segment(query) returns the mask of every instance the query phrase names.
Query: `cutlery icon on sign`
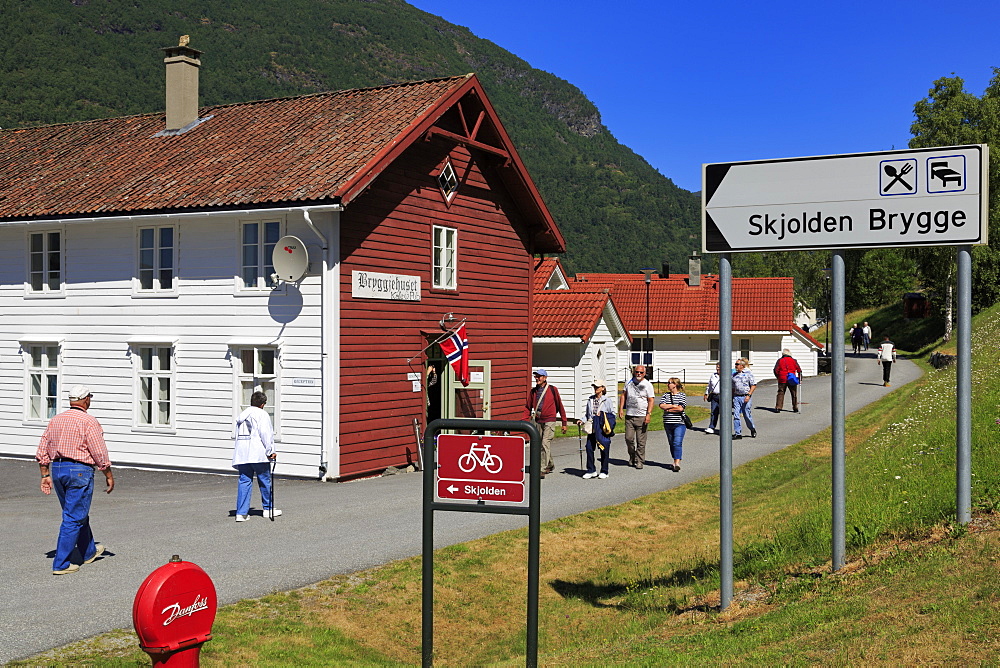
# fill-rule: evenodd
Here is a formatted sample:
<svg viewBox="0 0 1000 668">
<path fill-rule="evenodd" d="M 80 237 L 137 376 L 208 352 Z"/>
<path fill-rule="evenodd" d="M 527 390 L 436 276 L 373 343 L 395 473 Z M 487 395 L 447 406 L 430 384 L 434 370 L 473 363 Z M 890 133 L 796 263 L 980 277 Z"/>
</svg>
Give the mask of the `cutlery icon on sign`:
<svg viewBox="0 0 1000 668">
<path fill-rule="evenodd" d="M 888 192 L 896 183 L 900 183 L 908 190 L 913 190 L 913 187 L 902 178 L 914 169 L 912 163 L 907 162 L 898 172 L 895 167 L 889 164 L 884 165 L 883 169 L 886 174 L 892 178 L 888 184 L 883 188 L 883 192 Z"/>
</svg>

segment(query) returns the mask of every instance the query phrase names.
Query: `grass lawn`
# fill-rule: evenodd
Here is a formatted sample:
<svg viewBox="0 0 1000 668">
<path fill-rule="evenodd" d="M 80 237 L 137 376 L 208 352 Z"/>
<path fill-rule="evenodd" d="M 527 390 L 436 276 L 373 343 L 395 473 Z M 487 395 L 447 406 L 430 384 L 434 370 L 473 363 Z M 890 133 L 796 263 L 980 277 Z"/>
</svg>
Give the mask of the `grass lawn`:
<svg viewBox="0 0 1000 668">
<path fill-rule="evenodd" d="M 830 573 L 830 430 L 739 468 L 734 474 L 735 599 L 726 611 L 718 611 L 718 482 L 715 478 L 543 524 L 541 537 L 540 664 L 550 666 L 659 665 L 997 665 L 1000 654 L 1000 459 L 997 448 L 1000 377 L 992 371 L 1000 346 L 1000 307 L 977 315 L 973 336 L 973 523 L 955 526 L 954 369 L 927 370 L 927 375 L 850 416 L 847 425 L 847 566 L 837 573 Z M 420 557 L 413 557 L 297 590 L 223 607 L 202 657 L 203 666 L 416 665 L 420 663 Z M 527 533 L 520 529 L 442 549 L 435 558 L 435 660 L 438 665 L 524 665 Z M 13 665 L 148 666 L 130 631 L 123 629 Z"/>
</svg>

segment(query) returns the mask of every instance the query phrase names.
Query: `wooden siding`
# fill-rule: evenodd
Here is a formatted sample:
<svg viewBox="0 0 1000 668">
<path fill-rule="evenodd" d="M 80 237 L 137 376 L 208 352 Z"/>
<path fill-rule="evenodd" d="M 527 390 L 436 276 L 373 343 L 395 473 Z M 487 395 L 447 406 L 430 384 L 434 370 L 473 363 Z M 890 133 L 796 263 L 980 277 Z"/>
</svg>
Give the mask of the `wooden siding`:
<svg viewBox="0 0 1000 668">
<path fill-rule="evenodd" d="M 20 353 L 19 336 L 41 341 L 63 340 L 60 362 L 59 411 L 68 408 L 66 390 L 80 381 L 91 386 L 95 396 L 92 412 L 102 423 L 114 464 L 231 472 L 232 434 L 235 379 L 229 344 L 232 339 L 283 340 L 279 358 L 280 468 L 284 474 L 316 478 L 320 461 L 319 276 L 307 276 L 298 287 L 236 295 L 235 280 L 240 264 L 239 217 L 214 217 L 161 220 L 159 224 L 177 225 L 175 266 L 179 288 L 175 297 L 133 297 L 132 279 L 136 271 L 136 226 L 128 222 L 69 223 L 63 226 L 65 293 L 59 298 L 25 298 L 27 228 L 0 226 L 0 402 L 9 408 L 0 415 L 0 429 L 5 435 L 0 453 L 32 458 L 46 423 L 24 421 L 26 353 Z M 174 339 L 174 429 L 158 431 L 133 427 L 134 369 L 128 341 L 146 337 L 159 343 Z M 289 220 L 285 230 L 314 245 L 316 239 L 301 220 Z M 316 386 L 291 386 L 292 378 L 315 378 Z"/>
<path fill-rule="evenodd" d="M 680 377 L 684 382 L 704 384 L 714 371 L 715 362 L 710 360 L 709 341 L 718 337 L 717 333 L 699 334 L 653 334 L 654 344 L 654 377 L 649 380 L 659 383 L 665 383 L 669 377 Z M 798 338 L 789 334 L 770 333 L 766 334 L 733 334 L 733 361 L 739 357 L 739 340 L 745 338 L 751 339 L 750 369 L 759 380 L 773 378 L 773 365 L 781 355 L 781 350 L 786 347 L 799 362 L 805 376 L 815 376 L 817 372 L 816 354 Z M 619 369 L 619 378 L 628 377 L 630 355 L 625 355 L 625 369 Z M 632 332 L 635 337 L 645 336 L 643 332 Z"/>
<path fill-rule="evenodd" d="M 496 157 L 476 155 L 438 140 L 414 145 L 376 180 L 366 193 L 352 202 L 342 215 L 341 258 L 341 476 L 356 476 L 418 461 L 413 419 L 417 417 L 422 434 L 426 412 L 423 392 L 414 392 L 406 374 L 424 371 L 420 352 L 427 342 L 424 333 L 441 333 L 438 323 L 446 312 L 465 320 L 472 360 L 492 361 L 490 418 L 520 420 L 530 371 L 531 258 L 523 230 L 495 172 Z M 421 277 L 422 293 L 420 302 L 352 298 L 351 275 L 355 269 Z M 457 229 L 457 291 L 431 289 L 432 227 L 437 224 Z M 435 177 L 448 157 L 461 184 L 451 202 L 446 204 Z"/>
</svg>

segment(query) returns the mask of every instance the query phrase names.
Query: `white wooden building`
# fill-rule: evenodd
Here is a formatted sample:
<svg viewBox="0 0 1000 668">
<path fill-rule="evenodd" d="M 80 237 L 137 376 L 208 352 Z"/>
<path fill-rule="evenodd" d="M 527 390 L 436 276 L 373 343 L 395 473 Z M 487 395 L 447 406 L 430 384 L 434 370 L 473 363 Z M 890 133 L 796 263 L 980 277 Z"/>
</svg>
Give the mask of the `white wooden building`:
<svg viewBox="0 0 1000 668">
<path fill-rule="evenodd" d="M 575 292 L 608 291 L 631 339 L 631 347 L 627 354 L 619 356 L 614 377 L 621 383 L 631 377 L 631 369 L 638 363 L 653 367 L 647 379 L 663 384 L 671 377 L 681 378 L 683 382 L 705 383 L 718 360 L 718 276 L 700 274 L 700 260 L 693 256 L 689 274 L 672 274 L 664 276 L 652 271 L 648 284 L 644 273 L 626 274 L 579 273 L 568 278 L 558 262 L 551 259 L 539 264 L 535 279 L 537 289 L 548 288 L 555 299 L 571 300 Z M 750 368 L 760 380 L 772 377 L 773 366 L 786 347 L 799 362 L 806 376 L 818 374 L 818 354 L 823 346 L 794 322 L 795 307 L 793 278 L 733 278 L 733 314 L 732 361 L 742 356 L 750 361 Z"/>
<path fill-rule="evenodd" d="M 529 362 L 534 254 L 565 251 L 563 239 L 474 74 L 374 88 L 197 108 L 199 52 L 184 45 L 169 49 L 165 66 L 180 69 L 167 77 L 167 112 L 60 125 L 0 130 L 0 403 L 0 456 L 32 458 L 49 417 L 68 408 L 66 389 L 79 382 L 90 386 L 114 464 L 231 472 L 232 423 L 256 389 L 267 392 L 276 430 L 281 474 L 324 479 L 350 478 L 418 462 L 417 435 L 434 417 L 520 418 Z M 466 320 L 472 383 L 460 386 L 435 344 L 447 313 Z M 277 242 L 292 237 L 304 246 L 310 263 L 304 275 L 275 281 L 274 253 L 292 249 Z M 423 382 L 432 365 L 443 370 L 435 387 Z"/>
<path fill-rule="evenodd" d="M 607 292 L 594 292 L 545 291 L 534 293 L 533 367 L 544 367 L 549 374 L 549 383 L 558 387 L 568 416 L 582 418 L 586 399 L 592 394 L 592 382 L 596 379 L 604 380 L 609 395 L 618 394 L 617 367 L 629 356 L 630 338 Z"/>
</svg>

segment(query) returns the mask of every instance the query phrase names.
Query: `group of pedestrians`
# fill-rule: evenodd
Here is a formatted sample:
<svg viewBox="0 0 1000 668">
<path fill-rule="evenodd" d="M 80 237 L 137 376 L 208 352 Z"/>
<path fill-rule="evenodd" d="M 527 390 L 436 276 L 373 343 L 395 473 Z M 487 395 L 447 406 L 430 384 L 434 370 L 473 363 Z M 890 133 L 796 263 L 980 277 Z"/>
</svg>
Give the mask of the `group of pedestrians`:
<svg viewBox="0 0 1000 668">
<path fill-rule="evenodd" d="M 593 394 L 586 399 L 583 417 L 575 421 L 586 435 L 586 470 L 581 476 L 586 479 L 606 479 L 609 474 L 611 440 L 618 420 L 624 420 L 624 438 L 630 467 L 641 470 L 645 467 L 647 438 L 654 402 L 663 410 L 663 425 L 673 462 L 665 467 L 679 473 L 683 456 L 683 440 L 692 423 L 686 414 L 687 398 L 681 378 L 668 378 L 666 390 L 656 403 L 656 391 L 646 376 L 647 368 L 638 364 L 622 389 L 618 401 L 608 394 L 604 379 L 595 379 L 592 384 Z M 555 470 L 550 448 L 557 421 L 562 422 L 562 433 L 566 432 L 568 418 L 557 388 L 549 383 L 546 369 L 538 368 L 533 373 L 535 384 L 529 394 L 524 417 L 533 421 L 540 427 L 542 439 L 542 478 Z M 753 395 L 757 388 L 757 381 L 748 368 L 748 361 L 740 357 L 731 376 L 733 403 L 733 439 L 742 439 L 744 423 L 751 438 L 756 438 L 757 430 L 753 418 Z M 791 395 L 793 412 L 799 413 L 798 387 L 802 377 L 802 369 L 786 348 L 773 369 L 779 383 L 775 412 L 781 412 L 786 392 Z M 718 363 L 706 386 L 704 400 L 710 403 L 711 415 L 706 434 L 716 434 L 720 411 L 721 368 Z"/>
<path fill-rule="evenodd" d="M 86 385 L 74 385 L 68 391 L 69 409 L 52 417 L 41 438 L 35 456 L 41 476 L 40 489 L 46 496 L 55 491 L 61 507 L 62 515 L 52 567 L 53 575 L 65 575 L 79 572 L 81 565 L 93 564 L 105 551 L 105 546 L 95 541 L 90 522 L 90 511 L 94 489 L 95 469 L 105 476 L 107 494 L 116 488 L 111 463 L 102 427 L 97 419 L 89 413 L 94 395 Z M 265 514 L 272 518 L 281 515 L 281 511 L 273 508 L 273 498 L 270 465 L 275 459 L 273 427 L 269 415 L 264 409 L 267 399 L 263 392 L 254 392 L 251 397 L 251 404 L 237 419 L 235 427 L 235 444 L 232 465 L 239 473 L 237 497 L 236 522 L 244 522 L 248 519 L 253 479 L 257 477 Z"/>
<path fill-rule="evenodd" d="M 872 341 L 872 330 L 866 320 L 860 328 L 856 322 L 849 331 L 849 336 L 851 340 L 854 354 L 859 354 L 862 350 L 867 351 Z"/>
</svg>

